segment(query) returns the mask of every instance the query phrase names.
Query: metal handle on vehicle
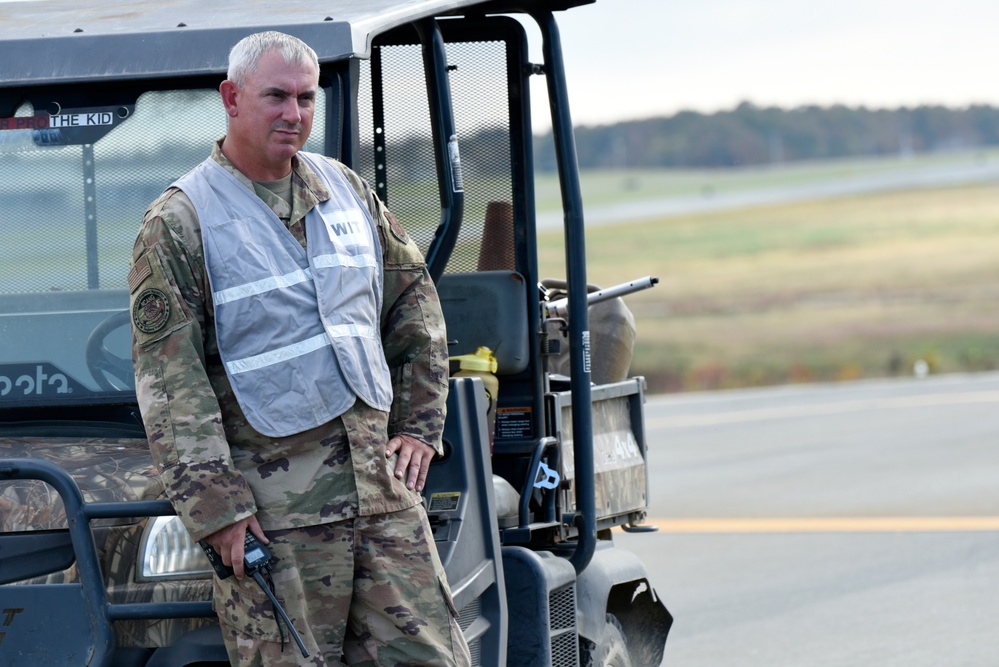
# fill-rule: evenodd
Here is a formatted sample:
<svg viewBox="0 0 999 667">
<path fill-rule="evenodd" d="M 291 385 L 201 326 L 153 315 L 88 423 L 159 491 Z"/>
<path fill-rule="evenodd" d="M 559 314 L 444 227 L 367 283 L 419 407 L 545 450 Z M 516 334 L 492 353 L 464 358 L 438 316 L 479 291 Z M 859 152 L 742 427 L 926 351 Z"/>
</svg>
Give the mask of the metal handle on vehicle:
<svg viewBox="0 0 999 667">
<path fill-rule="evenodd" d="M 541 470 L 542 462 L 555 471 L 559 468 L 560 459 L 557 438 L 548 436 L 539 439 L 534 448 L 524 486 L 520 494 L 519 521 L 519 528 L 524 529 L 528 528 L 530 524 L 530 500 Z M 550 489 L 542 494 L 544 515 L 543 520 L 547 522 L 554 522 L 556 514 L 555 507 L 555 489 Z M 544 456 L 550 452 L 549 460 L 545 461 Z"/>
</svg>

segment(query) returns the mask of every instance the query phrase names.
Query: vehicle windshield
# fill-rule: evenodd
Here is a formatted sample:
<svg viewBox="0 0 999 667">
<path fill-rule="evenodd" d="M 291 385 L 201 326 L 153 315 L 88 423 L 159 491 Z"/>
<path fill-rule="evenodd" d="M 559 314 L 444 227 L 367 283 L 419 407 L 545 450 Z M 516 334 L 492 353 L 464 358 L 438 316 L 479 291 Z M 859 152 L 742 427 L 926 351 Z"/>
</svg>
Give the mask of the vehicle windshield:
<svg viewBox="0 0 999 667">
<path fill-rule="evenodd" d="M 209 155 L 212 143 L 225 133 L 225 113 L 216 88 L 144 92 L 129 104 L 96 104 L 70 109 L 53 102 L 46 108 L 36 108 L 29 102 L 22 103 L 13 117 L 0 118 L 0 408 L 24 405 L 55 405 L 134 400 L 127 273 L 138 226 L 148 205 L 170 184 Z M 320 95 L 315 128 L 307 149 L 322 151 L 325 103 Z"/>
</svg>

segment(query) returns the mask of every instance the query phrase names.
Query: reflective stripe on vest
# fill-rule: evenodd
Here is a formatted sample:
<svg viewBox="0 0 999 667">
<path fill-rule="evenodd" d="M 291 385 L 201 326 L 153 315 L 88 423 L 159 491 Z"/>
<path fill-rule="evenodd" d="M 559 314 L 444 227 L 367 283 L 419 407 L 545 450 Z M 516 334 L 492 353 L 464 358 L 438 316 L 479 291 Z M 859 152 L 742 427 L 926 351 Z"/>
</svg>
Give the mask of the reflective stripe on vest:
<svg viewBox="0 0 999 667">
<path fill-rule="evenodd" d="M 236 397 L 250 425 L 265 436 L 280 437 L 301 432 L 330 421 L 346 411 L 358 397 L 373 408 L 388 411 L 392 400 L 391 380 L 381 343 L 382 260 L 376 229 L 368 210 L 338 168 L 321 156 L 298 153 L 303 162 L 321 177 L 333 196 L 310 211 L 305 218 L 307 251 L 259 197 L 214 160 L 208 159 L 174 184 L 190 197 L 201 223 L 206 266 L 212 291 L 219 351 Z"/>
</svg>

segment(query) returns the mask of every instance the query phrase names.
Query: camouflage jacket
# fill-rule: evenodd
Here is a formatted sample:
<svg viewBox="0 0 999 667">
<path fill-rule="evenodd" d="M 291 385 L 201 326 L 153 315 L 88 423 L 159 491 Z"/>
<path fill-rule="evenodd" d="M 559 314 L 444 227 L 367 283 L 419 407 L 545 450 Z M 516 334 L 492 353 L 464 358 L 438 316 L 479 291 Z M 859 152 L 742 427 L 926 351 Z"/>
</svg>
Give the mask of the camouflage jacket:
<svg viewBox="0 0 999 667">
<path fill-rule="evenodd" d="M 137 394 L 152 454 L 171 500 L 195 540 L 255 513 L 265 530 L 304 526 L 403 509 L 419 503 L 421 498 L 393 477 L 394 459 L 384 458 L 387 437 L 404 433 L 433 446 L 440 454 L 448 379 L 446 338 L 439 300 L 419 249 L 359 176 L 335 161 L 367 205 L 378 229 L 384 260 L 381 323 L 383 346 L 392 376 L 394 398 L 390 414 L 377 411 L 359 401 L 340 418 L 311 430 L 282 438 L 269 438 L 255 431 L 247 422 L 234 395 L 218 354 L 211 291 L 205 267 L 200 225 L 189 198 L 171 186 L 146 210 L 134 249 L 129 279 Z M 288 218 L 289 230 L 305 247 L 304 217 L 312 207 L 330 196 L 322 180 L 297 158 L 293 159 L 293 206 L 267 192 L 261 196 L 280 218 Z M 234 168 L 216 143 L 211 156 L 251 190 L 254 184 Z"/>
</svg>

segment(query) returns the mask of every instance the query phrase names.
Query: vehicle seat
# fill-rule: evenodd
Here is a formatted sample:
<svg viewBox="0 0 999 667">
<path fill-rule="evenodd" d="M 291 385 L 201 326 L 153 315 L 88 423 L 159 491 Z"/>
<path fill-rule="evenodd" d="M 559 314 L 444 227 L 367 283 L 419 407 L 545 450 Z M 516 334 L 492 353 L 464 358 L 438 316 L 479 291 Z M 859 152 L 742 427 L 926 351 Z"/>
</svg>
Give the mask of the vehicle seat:
<svg viewBox="0 0 999 667">
<path fill-rule="evenodd" d="M 497 376 L 519 374 L 528 368 L 530 357 L 526 281 L 520 273 L 510 270 L 493 270 L 444 274 L 438 283 L 437 288 L 446 322 L 450 356 L 473 354 L 481 346 L 488 347 L 497 359 Z"/>
</svg>

